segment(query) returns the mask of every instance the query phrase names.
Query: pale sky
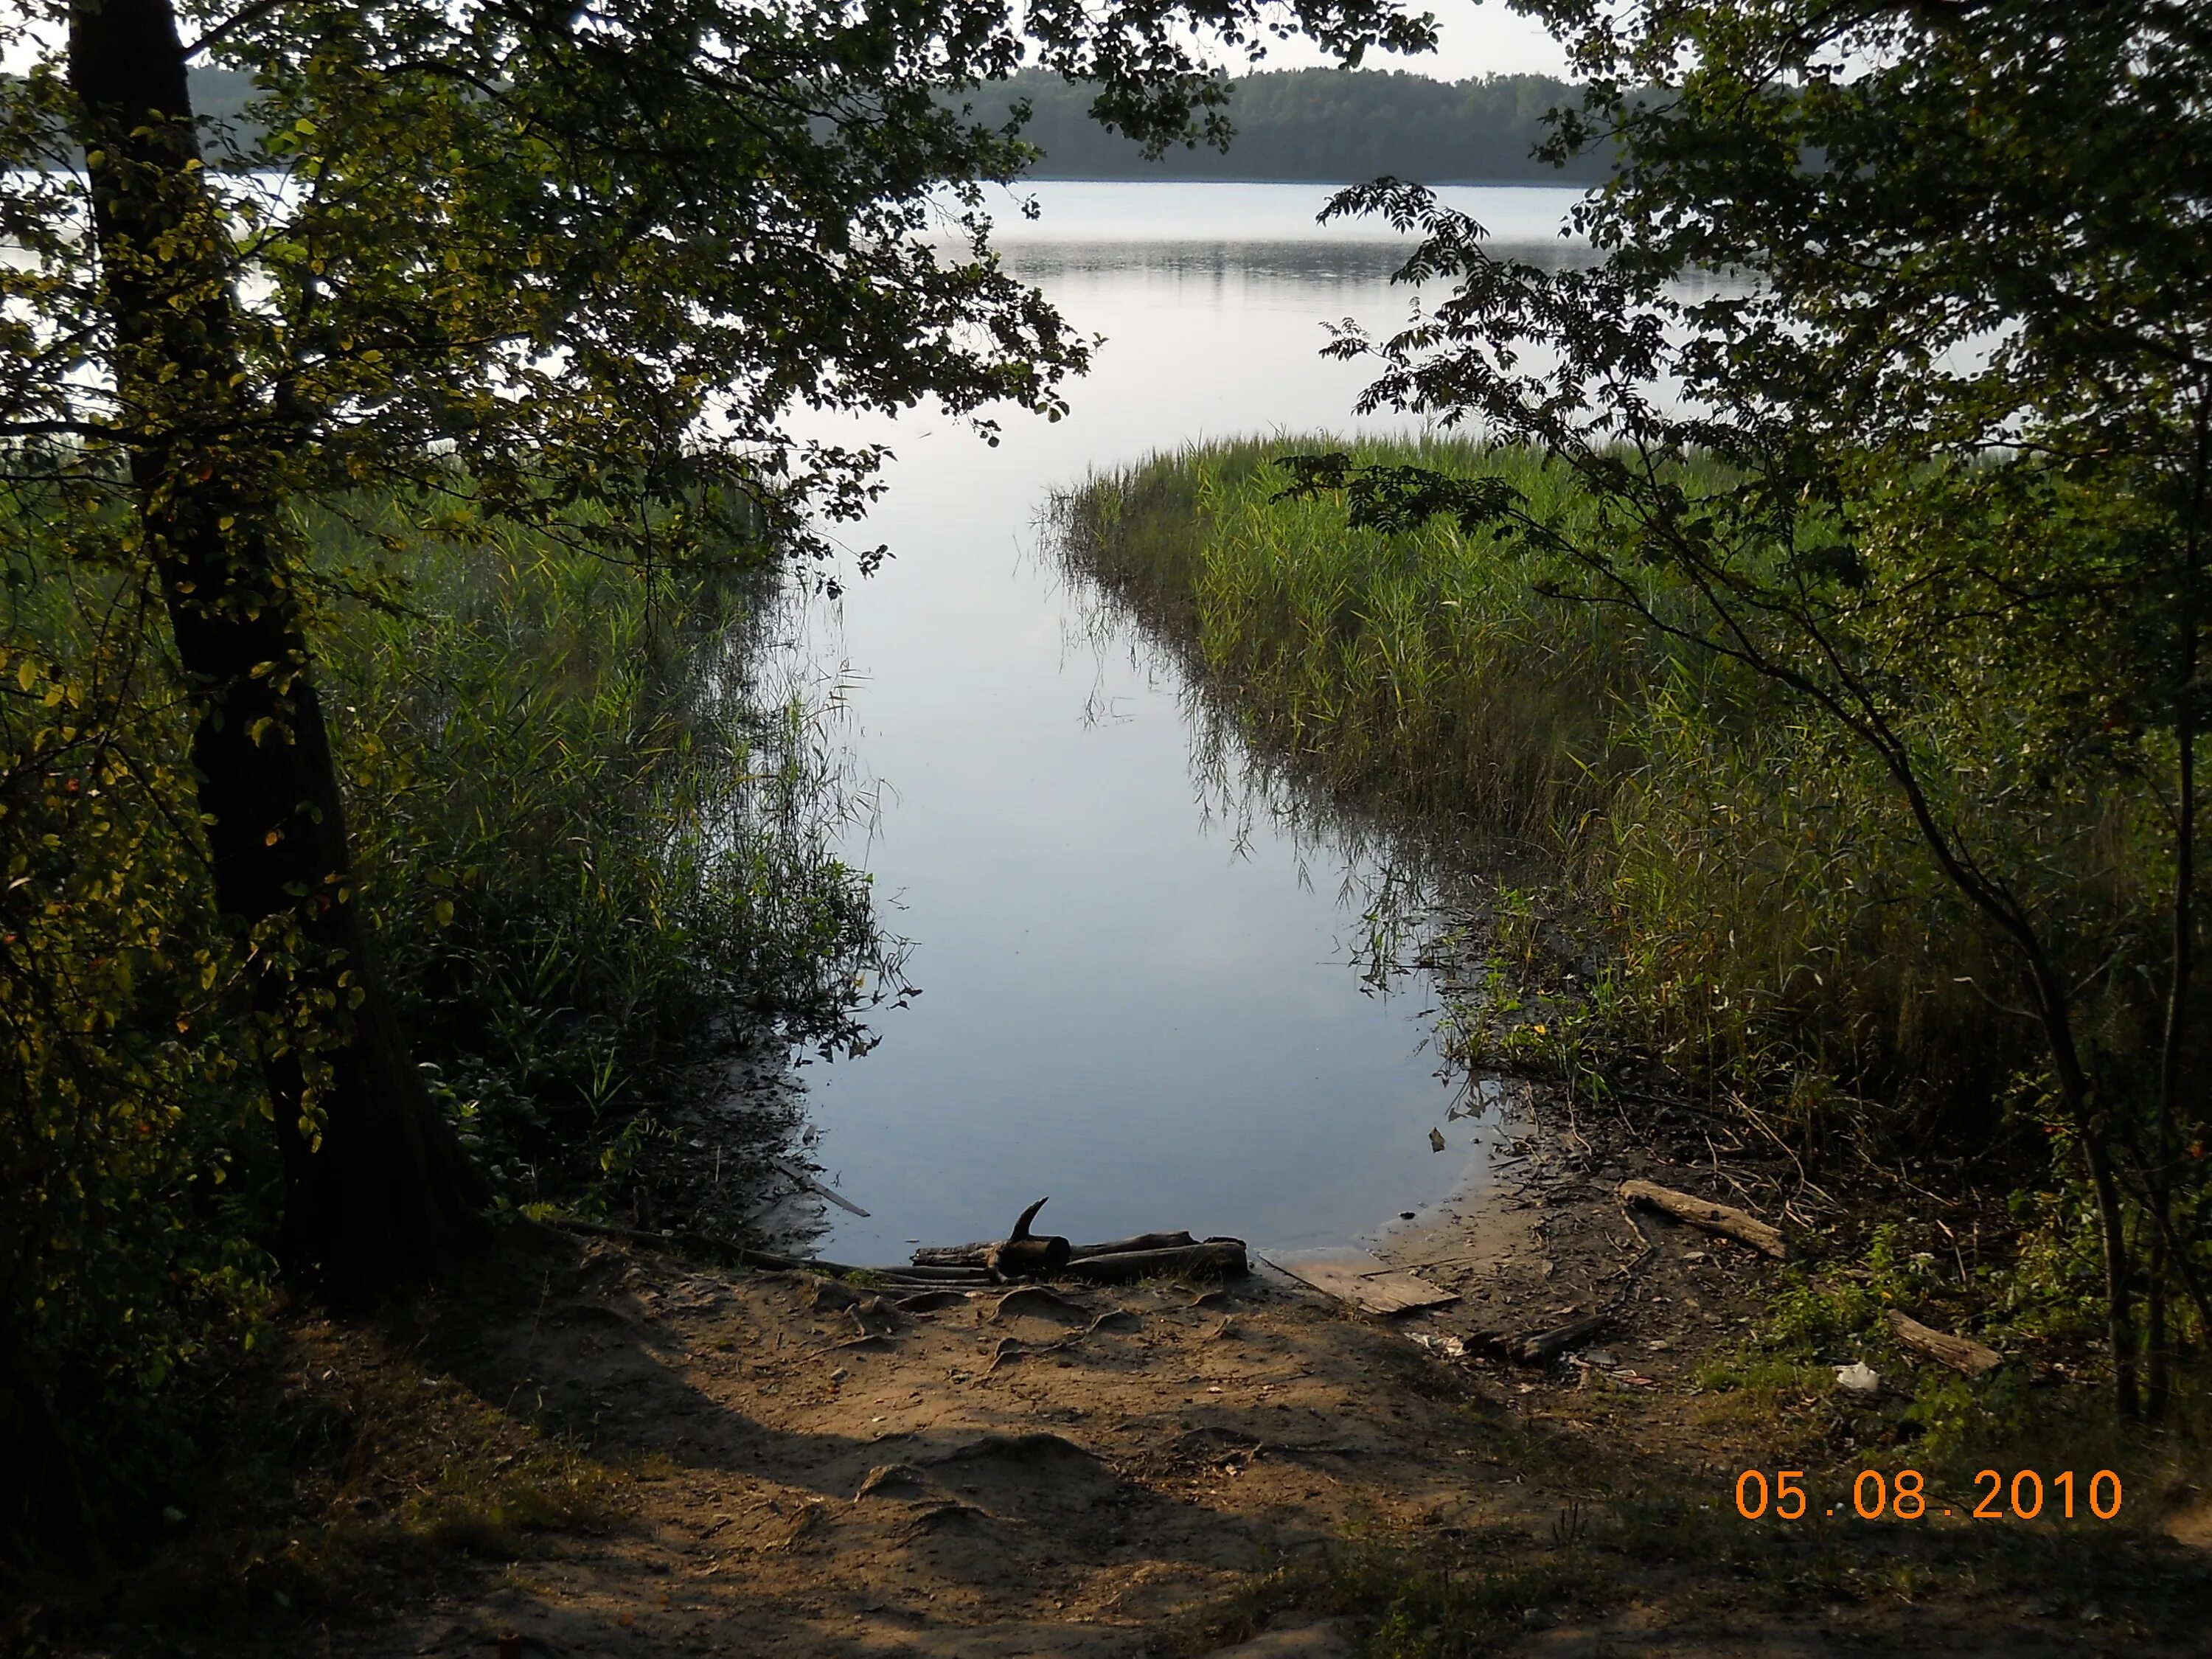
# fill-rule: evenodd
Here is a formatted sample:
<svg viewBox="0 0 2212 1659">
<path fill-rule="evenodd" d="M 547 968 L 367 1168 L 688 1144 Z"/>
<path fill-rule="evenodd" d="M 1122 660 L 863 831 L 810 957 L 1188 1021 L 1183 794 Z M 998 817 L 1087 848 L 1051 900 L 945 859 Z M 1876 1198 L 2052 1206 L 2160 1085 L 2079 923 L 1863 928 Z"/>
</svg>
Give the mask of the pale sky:
<svg viewBox="0 0 2212 1659">
<path fill-rule="evenodd" d="M 1440 46 L 1434 54 L 1410 58 L 1370 56 L 1363 68 L 1401 69 L 1449 82 L 1497 74 L 1537 73 L 1566 76 L 1565 52 L 1538 23 L 1510 10 L 1498 0 L 1405 0 L 1408 12 L 1429 11 L 1437 20 Z M 1297 43 L 1272 51 L 1266 67 L 1290 68 L 1326 63 L 1326 57 L 1310 46 Z"/>
<path fill-rule="evenodd" d="M 1420 58 L 1396 58 L 1378 55 L 1370 58 L 1365 67 L 1404 70 L 1449 81 L 1494 74 L 1538 73 L 1565 76 L 1565 53 L 1538 24 L 1507 9 L 1502 0 L 1406 0 L 1408 10 L 1431 12 L 1438 20 L 1439 51 Z M 1303 41 L 1273 47 L 1264 67 L 1291 68 L 1328 62 L 1325 56 Z M 32 53 L 19 41 L 5 52 L 1 68 L 19 69 Z"/>
</svg>

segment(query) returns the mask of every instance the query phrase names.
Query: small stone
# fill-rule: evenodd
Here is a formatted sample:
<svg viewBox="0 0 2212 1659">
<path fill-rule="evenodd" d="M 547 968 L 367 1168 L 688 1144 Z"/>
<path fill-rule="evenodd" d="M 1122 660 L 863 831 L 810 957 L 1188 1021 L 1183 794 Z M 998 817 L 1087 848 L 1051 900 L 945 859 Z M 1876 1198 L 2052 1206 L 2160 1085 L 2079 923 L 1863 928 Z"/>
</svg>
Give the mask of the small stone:
<svg viewBox="0 0 2212 1659">
<path fill-rule="evenodd" d="M 836 1368 L 831 1372 L 830 1380 L 834 1383 L 842 1382 L 849 1374 L 847 1368 L 841 1366 Z"/>
<path fill-rule="evenodd" d="M 1865 1395 L 1879 1394 L 1882 1382 L 1878 1374 L 1863 1361 L 1836 1369 L 1836 1380 L 1838 1386 L 1850 1392 Z"/>
</svg>

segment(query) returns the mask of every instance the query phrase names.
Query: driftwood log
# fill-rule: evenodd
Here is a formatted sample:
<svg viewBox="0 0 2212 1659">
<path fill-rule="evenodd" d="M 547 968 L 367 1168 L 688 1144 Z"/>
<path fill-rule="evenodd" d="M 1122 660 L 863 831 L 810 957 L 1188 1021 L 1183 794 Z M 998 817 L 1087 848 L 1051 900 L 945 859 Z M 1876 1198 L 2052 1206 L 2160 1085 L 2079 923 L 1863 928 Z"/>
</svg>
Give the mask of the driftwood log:
<svg viewBox="0 0 2212 1659">
<path fill-rule="evenodd" d="M 714 1235 L 686 1230 L 652 1232 L 603 1223 L 565 1219 L 556 1224 L 560 1231 L 618 1240 L 642 1248 L 686 1254 L 766 1270 L 809 1272 L 836 1277 L 865 1273 L 894 1289 L 956 1289 L 986 1286 L 994 1282 L 979 1260 L 974 1267 L 937 1263 L 878 1267 L 791 1256 L 749 1248 Z M 1203 1278 L 1242 1277 L 1249 1271 L 1245 1244 L 1239 1239 L 1216 1238 L 1167 1247 L 1121 1250 L 1077 1246 L 1068 1264 L 1054 1276 L 1093 1283 L 1128 1283 L 1147 1278 L 1184 1274 Z M 1189 1238 L 1185 1235 L 1146 1235 L 1114 1243 L 1132 1243 L 1161 1237 Z"/>
<path fill-rule="evenodd" d="M 1508 1339 L 1498 1345 L 1510 1357 L 1528 1364 L 1546 1364 L 1571 1348 L 1581 1346 L 1613 1323 L 1611 1313 L 1601 1312 L 1575 1319 L 1550 1329 L 1516 1340 Z"/>
<path fill-rule="evenodd" d="M 1072 1245 L 1065 1237 L 1033 1235 L 1030 1225 L 1049 1198 L 1040 1198 L 1022 1212 L 1007 1238 L 991 1246 L 985 1255 L 984 1267 L 994 1280 L 1048 1278 L 1065 1267 L 1071 1257 Z"/>
<path fill-rule="evenodd" d="M 1787 1246 L 1778 1229 L 1741 1209 L 1666 1188 L 1642 1179 L 1622 1182 L 1617 1194 L 1626 1202 L 1641 1204 L 1691 1225 L 1740 1241 L 1777 1260 L 1787 1260 Z"/>
<path fill-rule="evenodd" d="M 1929 1328 L 1896 1310 L 1887 1310 L 1887 1318 L 1900 1345 L 1971 1376 L 1980 1376 L 2004 1364 L 2002 1355 L 1984 1345 Z"/>
<path fill-rule="evenodd" d="M 1199 1242 L 1186 1231 L 1142 1234 L 1093 1244 L 1071 1246 L 1070 1260 L 1079 1261 L 1089 1257 L 1193 1246 Z M 952 1267 L 983 1266 L 995 1240 L 951 1246 L 919 1248 L 911 1253 L 911 1261 L 915 1265 Z"/>
<path fill-rule="evenodd" d="M 1076 1256 L 1060 1272 L 1060 1276 L 1094 1283 L 1128 1283 L 1148 1278 L 1185 1275 L 1204 1278 L 1241 1278 L 1249 1271 L 1245 1243 L 1237 1239 L 1214 1238 L 1182 1246 L 1112 1252 Z"/>
</svg>

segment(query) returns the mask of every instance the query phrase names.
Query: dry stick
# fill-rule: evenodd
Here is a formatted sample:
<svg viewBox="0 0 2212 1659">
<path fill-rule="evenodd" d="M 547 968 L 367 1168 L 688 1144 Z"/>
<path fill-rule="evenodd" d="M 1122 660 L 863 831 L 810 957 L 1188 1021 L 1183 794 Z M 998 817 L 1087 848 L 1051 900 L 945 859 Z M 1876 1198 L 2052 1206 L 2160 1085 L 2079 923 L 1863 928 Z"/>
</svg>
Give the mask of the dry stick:
<svg viewBox="0 0 2212 1659">
<path fill-rule="evenodd" d="M 865 1218 L 870 1217 L 870 1212 L 809 1173 L 786 1159 L 770 1158 L 769 1164 L 806 1190 L 812 1192 L 855 1215 Z"/>
<path fill-rule="evenodd" d="M 1607 1091 L 1609 1101 L 1613 1106 L 1617 1117 L 1633 1140 L 1641 1147 L 1649 1150 L 1651 1144 L 1650 1136 L 1639 1133 L 1625 1112 L 1624 1103 L 1628 1097 L 1626 1091 L 1615 1089 Z"/>
<path fill-rule="evenodd" d="M 1737 1239 L 1778 1260 L 1787 1260 L 1787 1246 L 1779 1231 L 1743 1210 L 1665 1188 L 1644 1180 L 1625 1181 L 1617 1190 L 1624 1202 L 1644 1204 L 1696 1227 Z"/>
<path fill-rule="evenodd" d="M 1817 1184 L 1811 1182 L 1796 1152 L 1771 1126 L 1759 1111 L 1747 1102 L 1739 1098 L 1736 1103 L 1738 1109 L 1781 1149 L 1790 1160 L 1796 1171 L 1801 1189 L 1811 1192 L 1832 1206 L 1837 1202 L 1832 1196 Z"/>
<path fill-rule="evenodd" d="M 1954 1231 L 1939 1218 L 1935 1224 L 1944 1235 L 1953 1250 L 1959 1273 L 1961 1289 L 1970 1289 L 1971 1283 L 1963 1255 Z"/>
<path fill-rule="evenodd" d="M 1932 1328 L 1893 1309 L 1887 1310 L 1887 1317 L 1898 1340 L 1905 1346 L 1971 1376 L 1978 1376 L 2002 1365 L 2003 1356 L 1981 1344 Z"/>
</svg>

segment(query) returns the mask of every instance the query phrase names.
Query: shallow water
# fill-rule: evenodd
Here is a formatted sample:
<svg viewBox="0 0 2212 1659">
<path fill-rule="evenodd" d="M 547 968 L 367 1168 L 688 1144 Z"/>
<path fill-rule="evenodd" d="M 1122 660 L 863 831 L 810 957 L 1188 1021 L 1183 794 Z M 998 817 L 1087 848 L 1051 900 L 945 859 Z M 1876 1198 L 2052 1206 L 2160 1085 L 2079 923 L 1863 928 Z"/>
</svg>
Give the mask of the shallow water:
<svg viewBox="0 0 2212 1659">
<path fill-rule="evenodd" d="M 1208 766 L 1181 677 L 1153 648 L 1060 579 L 1040 514 L 1052 490 L 1155 449 L 1210 437 L 1404 425 L 1351 419 L 1363 372 L 1317 356 L 1327 320 L 1400 321 L 1410 295 L 1387 283 L 1395 239 L 1376 225 L 1314 227 L 1325 189 L 1285 185 L 1035 185 L 1043 218 L 1007 227 L 1008 263 L 1043 288 L 1079 328 L 1107 337 L 1061 423 L 1009 416 L 996 449 L 943 416 L 821 425 L 822 432 L 884 438 L 897 451 L 884 501 L 846 540 L 892 550 L 884 570 L 805 617 L 800 650 L 844 686 L 854 763 L 880 782 L 881 814 L 852 849 L 873 873 L 887 925 L 914 941 L 907 972 L 924 994 L 880 1018 L 873 1052 L 805 1070 L 825 1176 L 870 1216 L 830 1210 L 821 1252 L 846 1261 L 898 1261 L 910 1245 L 998 1236 L 1028 1200 L 1052 1194 L 1040 1224 L 1081 1239 L 1175 1226 L 1281 1246 L 1352 1241 L 1480 1182 L 1484 1127 L 1447 1115 L 1465 1091 L 1431 1049 L 1435 1000 L 1418 971 L 1380 989 L 1361 972 L 1368 896 L 1382 875 L 1377 854 L 1338 831 L 1291 829 L 1237 790 L 1237 757 Z M 1499 234 L 1571 258 L 1553 234 L 1574 191 L 1499 188 L 1444 192 Z"/>
</svg>

